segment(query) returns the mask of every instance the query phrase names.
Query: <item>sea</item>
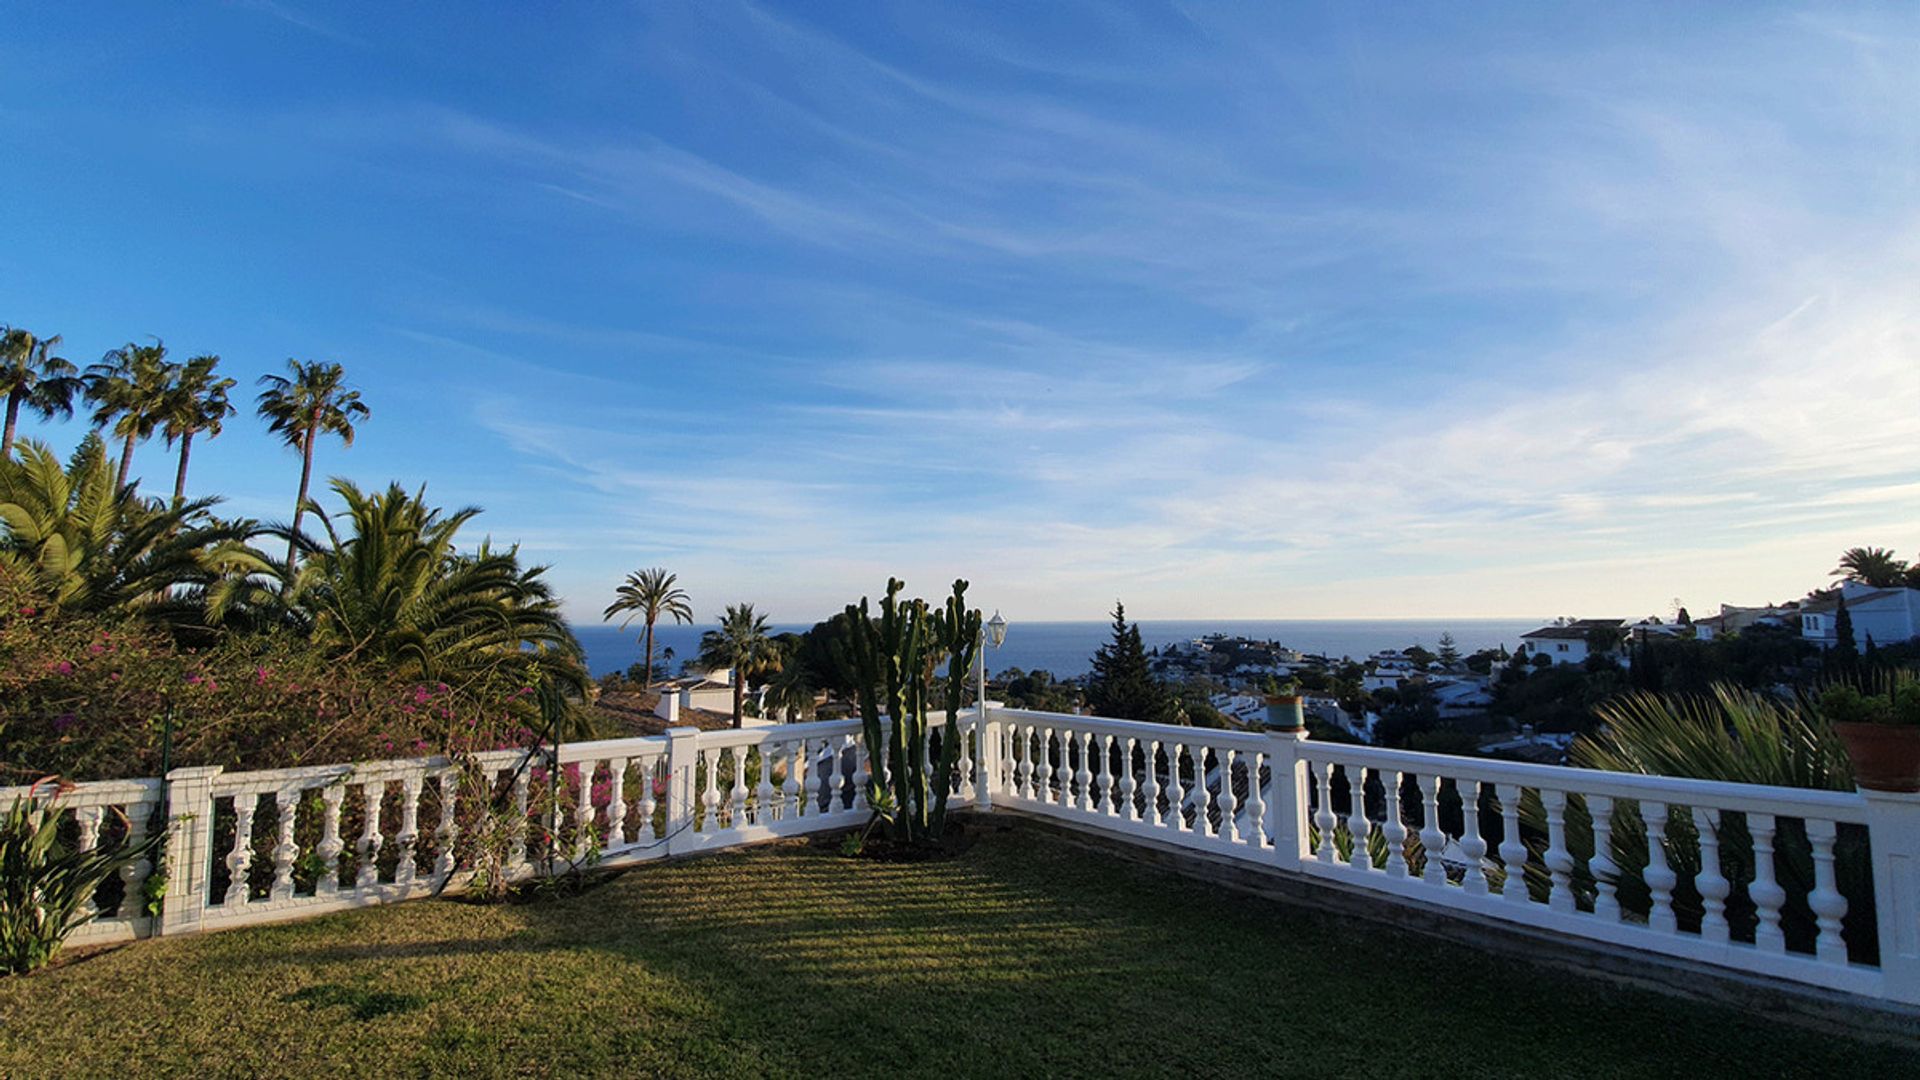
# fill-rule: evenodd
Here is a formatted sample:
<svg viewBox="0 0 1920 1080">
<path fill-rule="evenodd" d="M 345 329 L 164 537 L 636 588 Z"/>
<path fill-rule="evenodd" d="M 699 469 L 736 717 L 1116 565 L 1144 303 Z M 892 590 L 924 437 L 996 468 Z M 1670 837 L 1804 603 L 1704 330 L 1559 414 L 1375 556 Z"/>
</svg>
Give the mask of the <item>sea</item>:
<svg viewBox="0 0 1920 1080">
<path fill-rule="evenodd" d="M 1403 649 L 1417 644 L 1434 650 L 1442 633 L 1451 633 L 1462 654 L 1503 645 L 1511 650 L 1520 643 L 1520 635 L 1542 625 L 1541 619 L 1492 619 L 1143 620 L 1138 623 L 1144 644 L 1148 649 L 1192 640 L 1213 633 L 1276 642 L 1304 653 L 1361 659 L 1383 649 Z M 996 675 L 1010 668 L 1047 671 L 1060 679 L 1088 673 L 1093 654 L 1112 637 L 1110 621 L 1010 623 L 1003 646 L 989 651 L 988 669 Z M 573 629 L 586 650 L 590 671 L 596 676 L 626 669 L 640 659 L 640 624 L 625 630 L 613 625 L 577 625 Z M 656 647 L 673 649 L 672 670 L 698 653 L 699 637 L 710 626 L 675 624 L 655 626 Z M 805 632 L 811 624 L 773 625 L 773 632 Z"/>
</svg>

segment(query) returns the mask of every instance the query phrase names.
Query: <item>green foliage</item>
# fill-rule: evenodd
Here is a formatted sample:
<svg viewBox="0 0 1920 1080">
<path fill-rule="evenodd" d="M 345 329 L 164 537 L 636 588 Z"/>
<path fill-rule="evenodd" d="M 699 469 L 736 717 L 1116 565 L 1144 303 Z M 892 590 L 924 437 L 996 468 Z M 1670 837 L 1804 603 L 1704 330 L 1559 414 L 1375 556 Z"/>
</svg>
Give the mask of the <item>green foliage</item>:
<svg viewBox="0 0 1920 1080">
<path fill-rule="evenodd" d="M 60 335 L 41 337 L 19 327 L 0 327 L 0 394 L 5 400 L 4 434 L 0 434 L 0 458 L 8 457 L 15 440 L 19 415 L 24 410 L 48 420 L 58 415 L 70 417 L 73 413 L 73 400 L 85 387 L 74 364 L 52 353 L 61 343 Z"/>
<path fill-rule="evenodd" d="M 1861 723 L 1920 726 L 1920 673 L 1910 670 L 1896 670 L 1868 676 L 1860 685 L 1841 683 L 1828 686 L 1818 697 L 1818 711 L 1829 721 L 1835 723 Z"/>
<path fill-rule="evenodd" d="M 181 625 L 203 624 L 204 597 L 229 591 L 235 584 L 269 568 L 264 559 L 243 542 L 252 527 L 247 522 L 222 522 L 208 515 L 211 499 L 163 506 L 139 498 L 133 490 L 117 484 L 100 439 L 89 435 L 64 467 L 46 445 L 26 440 L 17 447 L 19 460 L 0 460 L 0 571 L 29 584 L 50 605 L 64 610 L 121 615 L 139 614 Z"/>
<path fill-rule="evenodd" d="M 957 579 L 943 608 L 931 611 L 924 598 L 900 602 L 901 581 L 890 578 L 878 619 L 872 618 L 866 597 L 845 611 L 853 632 L 848 659 L 854 672 L 866 742 L 877 763 L 884 747 L 885 775 L 877 767 L 868 779 L 869 801 L 877 816 L 889 821 L 896 841 L 916 845 L 936 844 L 944 835 L 948 797 L 963 738 L 957 720 L 968 677 L 978 654 L 982 614 L 965 606 L 966 581 Z M 931 749 L 928 716 L 930 702 L 946 712 L 947 726 L 936 753 Z M 936 674 L 941 659 L 948 661 L 945 676 Z"/>
<path fill-rule="evenodd" d="M 165 835 L 157 832 L 137 843 L 104 844 L 82 851 L 61 841 L 60 791 L 43 796 L 37 784 L 25 796 L 17 797 L 0 818 L 0 966 L 2 974 L 23 974 L 49 962 L 72 932 L 92 916 L 87 907 L 99 886 L 126 866 L 150 857 Z"/>
<path fill-rule="evenodd" d="M 1831 572 L 1833 576 L 1879 588 L 1894 588 L 1905 584 L 1908 567 L 1904 561 L 1897 558 L 1890 549 L 1866 546 L 1850 548 L 1843 553 L 1836 568 Z"/>
<path fill-rule="evenodd" d="M 1172 695 L 1152 676 L 1137 624 L 1128 625 L 1123 605 L 1116 601 L 1111 641 L 1101 647 L 1092 660 L 1092 673 L 1086 691 L 1087 703 L 1096 715 L 1158 723 L 1171 723 L 1175 718 L 1177 704 Z"/>
</svg>

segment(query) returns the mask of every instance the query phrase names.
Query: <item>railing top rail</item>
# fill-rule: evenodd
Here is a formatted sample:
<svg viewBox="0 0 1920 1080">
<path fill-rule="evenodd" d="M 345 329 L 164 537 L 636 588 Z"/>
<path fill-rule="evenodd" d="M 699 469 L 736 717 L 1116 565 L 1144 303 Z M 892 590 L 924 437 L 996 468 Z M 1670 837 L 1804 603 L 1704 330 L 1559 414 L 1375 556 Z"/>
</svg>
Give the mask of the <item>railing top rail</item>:
<svg viewBox="0 0 1920 1080">
<path fill-rule="evenodd" d="M 699 732 L 699 746 L 713 748 L 743 747 L 816 738 L 827 738 L 861 733 L 863 724 L 859 718 L 841 720 L 775 724 L 741 729 L 727 729 Z"/>
<path fill-rule="evenodd" d="M 383 778 L 399 778 L 411 773 L 440 771 L 455 767 L 458 763 L 445 755 L 435 755 L 430 757 L 376 760 L 351 763 L 306 766 L 287 769 L 224 772 L 213 778 L 212 785 L 217 792 L 243 787 L 274 788 L 321 786 L 345 780 L 373 780 Z M 480 752 L 470 756 L 481 767 L 502 768 L 517 764 L 529 753 L 543 758 L 542 750 L 510 749 Z"/>
<path fill-rule="evenodd" d="M 105 805 L 109 803 L 150 801 L 158 798 L 165 782 L 159 778 L 127 778 L 110 780 L 80 782 L 60 797 L 62 804 L 69 806 Z M 11 805 L 16 799 L 28 796 L 33 789 L 31 784 L 11 787 L 0 787 L 0 804 Z M 53 783 L 40 786 L 38 798 L 50 798 L 59 789 Z"/>
<path fill-rule="evenodd" d="M 1302 758 L 1357 767 L 1393 768 L 1408 772 L 1551 789 L 1555 791 L 1795 816 L 1811 813 L 1833 821 L 1864 822 L 1867 811 L 1865 799 L 1856 792 L 1792 788 L 1529 763 L 1353 745 L 1307 741 L 1299 744 Z"/>
<path fill-rule="evenodd" d="M 624 757 L 646 757 L 662 755 L 667 752 L 670 740 L 664 735 L 651 736 L 638 736 L 615 739 L 568 743 L 561 744 L 559 758 L 562 764 L 574 763 L 582 760 Z"/>
<path fill-rule="evenodd" d="M 1202 742 L 1211 745 L 1234 745 L 1256 750 L 1269 744 L 1267 734 L 1230 729 L 1171 725 L 1094 716 L 1009 708 L 993 708 L 989 710 L 989 719 L 1041 723 L 1064 728 L 1132 735 L 1165 741 Z"/>
</svg>

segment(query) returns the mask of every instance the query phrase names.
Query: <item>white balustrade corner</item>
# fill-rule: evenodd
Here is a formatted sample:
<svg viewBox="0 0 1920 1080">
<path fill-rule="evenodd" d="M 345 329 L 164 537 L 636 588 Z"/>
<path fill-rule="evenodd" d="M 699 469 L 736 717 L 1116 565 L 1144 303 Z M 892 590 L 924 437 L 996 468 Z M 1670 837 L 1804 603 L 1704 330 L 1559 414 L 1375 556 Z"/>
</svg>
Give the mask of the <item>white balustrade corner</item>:
<svg viewBox="0 0 1920 1080">
<path fill-rule="evenodd" d="M 1648 776 L 1311 742 L 1297 731 L 1214 730 L 1002 708 L 967 709 L 950 732 L 960 740 L 950 792 L 954 809 L 1019 811 L 1128 839 L 1172 845 L 1412 905 L 1522 925 L 1625 951 L 1637 950 L 1911 1005 L 1920 1003 L 1920 795 L 1799 790 Z M 89 943 L 276 921 L 466 888 L 467 829 L 492 824 L 462 791 L 461 765 L 442 757 L 238 773 L 213 767 L 176 769 L 167 778 L 82 783 L 62 800 L 70 835 L 87 848 L 167 828 L 167 887 L 159 919 L 148 919 L 141 886 L 154 866 L 133 865 L 95 895 L 95 914 L 74 940 Z M 541 872 L 537 852 L 555 850 L 557 864 L 617 866 L 859 825 L 868 820 L 867 779 L 886 779 L 887 747 L 868 748 L 857 719 L 565 744 L 557 751 L 494 751 L 470 763 L 508 812 L 504 874 L 513 879 Z M 25 792 L 0 789 L 0 804 Z"/>
</svg>

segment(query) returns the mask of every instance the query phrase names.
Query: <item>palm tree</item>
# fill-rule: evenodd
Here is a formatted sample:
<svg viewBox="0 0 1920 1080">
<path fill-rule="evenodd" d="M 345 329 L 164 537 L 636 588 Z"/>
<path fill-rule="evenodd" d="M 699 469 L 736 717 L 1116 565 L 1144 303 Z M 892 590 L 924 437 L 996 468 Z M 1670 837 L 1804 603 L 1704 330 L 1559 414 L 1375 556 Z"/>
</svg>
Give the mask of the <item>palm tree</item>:
<svg viewBox="0 0 1920 1080">
<path fill-rule="evenodd" d="M 559 601 L 544 578 L 545 566 L 522 567 L 516 549 L 496 550 L 485 544 L 465 553 L 455 546 L 459 530 L 481 511 L 473 506 L 448 513 L 424 503 L 424 491 L 411 495 L 396 484 L 383 491 L 365 492 L 342 478 L 330 485 L 346 507 L 338 521 L 316 504 L 310 506 L 325 535 L 314 539 L 280 527 L 268 531 L 285 536 L 306 556 L 285 580 L 283 595 L 289 621 L 334 656 L 372 658 L 417 678 L 450 681 L 494 680 L 499 685 L 585 696 L 587 681 L 582 652 L 560 613 Z"/>
<path fill-rule="evenodd" d="M 611 620 L 616 614 L 627 613 L 621 624 L 624 629 L 637 617 L 644 618 L 643 653 L 644 687 L 650 687 L 653 659 L 654 628 L 657 621 L 663 615 L 671 617 L 678 623 L 692 624 L 693 618 L 688 595 L 676 586 L 677 576 L 660 568 L 651 568 L 629 574 L 623 584 L 618 587 L 615 601 L 603 612 L 603 620 Z"/>
<path fill-rule="evenodd" d="M 205 594 L 265 570 L 267 564 L 243 542 L 253 529 L 250 522 L 221 522 L 206 513 L 213 499 L 164 507 L 115 482 L 112 464 L 98 435 L 89 434 L 65 467 L 46 445 L 22 440 L 17 461 L 0 459 L 0 569 L 31 583 L 55 605 L 77 611 L 157 617 L 182 625 L 204 625 Z"/>
<path fill-rule="evenodd" d="M 125 441 L 117 478 L 119 485 L 127 485 L 136 443 L 150 437 L 165 418 L 176 365 L 167 364 L 165 345 L 157 339 L 150 346 L 131 343 L 106 353 L 101 362 L 89 366 L 85 374 L 87 399 L 94 404 L 93 423 L 104 430 L 111 426 L 112 436 Z"/>
<path fill-rule="evenodd" d="M 1854 547 L 1844 552 L 1831 575 L 1878 588 L 1898 587 L 1902 584 L 1907 570 L 1907 564 L 1888 549 L 1875 547 Z"/>
<path fill-rule="evenodd" d="M 59 335 L 41 338 L 21 328 L 0 328 L 0 391 L 6 395 L 4 433 L 0 435 L 0 460 L 8 457 L 15 441 L 18 418 L 23 407 L 49 420 L 57 413 L 70 418 L 73 412 L 72 399 L 83 389 L 77 368 L 65 359 L 51 354 L 62 343 Z"/>
<path fill-rule="evenodd" d="M 752 604 L 727 605 L 726 614 L 719 619 L 719 629 L 707 631 L 702 637 L 698 663 L 710 670 L 731 668 L 733 673 L 733 728 L 742 728 L 745 690 L 750 677 L 780 670 L 780 649 L 768 632 L 767 617 L 755 613 Z"/>
<path fill-rule="evenodd" d="M 177 437 L 181 446 L 173 496 L 176 505 L 183 501 L 192 441 L 196 434 L 203 431 L 211 438 L 221 434 L 224 419 L 234 414 L 236 410 L 229 401 L 228 393 L 236 384 L 232 378 L 214 379 L 213 374 L 220 358 L 215 354 L 191 358 L 176 374 L 163 424 L 163 436 L 170 446 Z"/>
<path fill-rule="evenodd" d="M 346 388 L 342 365 L 322 362 L 301 362 L 289 358 L 288 365 L 291 378 L 275 375 L 263 376 L 258 383 L 265 388 L 257 398 L 257 414 L 268 420 L 270 431 L 281 436 L 287 445 L 301 451 L 303 463 L 290 534 L 287 561 L 288 576 L 292 576 L 301 519 L 307 506 L 315 445 L 320 434 L 337 434 L 348 448 L 355 438 L 354 420 L 369 415 L 369 410 L 360 400 L 359 392 Z"/>
</svg>

